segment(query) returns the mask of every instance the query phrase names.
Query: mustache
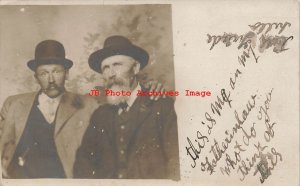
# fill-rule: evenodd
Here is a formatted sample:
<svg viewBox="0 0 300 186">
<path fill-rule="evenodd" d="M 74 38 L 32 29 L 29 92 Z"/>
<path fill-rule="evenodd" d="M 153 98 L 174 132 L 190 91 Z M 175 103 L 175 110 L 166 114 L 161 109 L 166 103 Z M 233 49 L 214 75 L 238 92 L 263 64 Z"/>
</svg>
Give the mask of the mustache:
<svg viewBox="0 0 300 186">
<path fill-rule="evenodd" d="M 54 84 L 49 84 L 45 90 L 47 91 L 53 89 L 53 88 L 59 90 L 61 89 L 58 85 Z"/>
<path fill-rule="evenodd" d="M 113 78 L 115 79 L 111 79 L 107 81 L 107 87 L 110 88 L 114 85 L 116 85 L 123 86 L 125 83 L 123 79 L 117 78 Z"/>
</svg>

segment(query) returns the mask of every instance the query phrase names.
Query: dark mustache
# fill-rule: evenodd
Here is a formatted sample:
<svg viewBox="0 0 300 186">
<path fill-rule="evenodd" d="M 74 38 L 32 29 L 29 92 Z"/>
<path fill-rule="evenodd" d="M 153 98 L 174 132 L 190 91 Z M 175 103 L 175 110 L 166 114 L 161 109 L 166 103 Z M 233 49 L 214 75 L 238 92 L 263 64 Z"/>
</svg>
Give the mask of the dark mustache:
<svg viewBox="0 0 300 186">
<path fill-rule="evenodd" d="M 54 84 L 49 84 L 46 89 L 46 90 L 50 90 L 52 87 L 56 89 L 60 89 L 58 85 Z"/>
</svg>

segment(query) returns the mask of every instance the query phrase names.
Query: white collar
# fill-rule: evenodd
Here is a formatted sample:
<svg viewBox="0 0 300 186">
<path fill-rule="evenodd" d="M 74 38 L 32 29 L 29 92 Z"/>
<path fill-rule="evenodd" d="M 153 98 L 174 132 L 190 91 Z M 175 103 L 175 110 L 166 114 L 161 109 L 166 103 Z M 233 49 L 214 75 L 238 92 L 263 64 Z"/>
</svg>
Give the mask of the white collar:
<svg viewBox="0 0 300 186">
<path fill-rule="evenodd" d="M 56 97 L 57 98 L 52 98 L 48 97 L 45 93 L 41 92 L 43 93 L 39 94 L 38 101 L 39 102 L 37 106 L 49 124 L 51 124 L 54 122 L 56 115 L 57 110 L 61 99 L 62 98 L 62 94 Z"/>
<path fill-rule="evenodd" d="M 60 95 L 54 98 L 51 98 L 47 96 L 43 91 L 41 94 L 40 92 L 38 99 L 39 105 L 45 103 L 47 103 L 52 102 L 57 104 L 61 102 L 60 101 L 62 97 L 63 94 Z"/>
</svg>

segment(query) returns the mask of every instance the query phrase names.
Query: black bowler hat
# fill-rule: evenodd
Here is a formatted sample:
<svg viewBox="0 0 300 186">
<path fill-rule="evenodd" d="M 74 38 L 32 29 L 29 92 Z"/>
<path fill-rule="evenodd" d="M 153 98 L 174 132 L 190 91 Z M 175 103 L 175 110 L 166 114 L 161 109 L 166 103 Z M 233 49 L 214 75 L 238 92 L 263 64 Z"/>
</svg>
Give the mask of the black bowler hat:
<svg viewBox="0 0 300 186">
<path fill-rule="evenodd" d="M 35 59 L 31 60 L 27 63 L 27 65 L 31 70 L 35 71 L 36 69 L 39 65 L 50 64 L 59 64 L 63 65 L 66 69 L 68 69 L 72 67 L 73 63 L 71 60 L 65 58 L 65 51 L 64 47 L 60 42 L 53 40 L 44 40 L 37 45 L 35 49 Z"/>
<path fill-rule="evenodd" d="M 107 38 L 104 42 L 104 44 L 103 48 L 97 51 L 96 51 L 90 55 L 88 61 L 90 68 L 99 73 L 101 73 L 101 64 L 104 59 L 115 55 L 124 55 L 129 56 L 133 58 L 138 61 L 141 65 L 141 69 L 145 67 L 148 63 L 149 57 L 148 53 L 143 49 L 137 46 L 132 44 L 128 38 L 121 36 L 119 36 L 115 35 L 117 36 L 112 36 Z"/>
</svg>

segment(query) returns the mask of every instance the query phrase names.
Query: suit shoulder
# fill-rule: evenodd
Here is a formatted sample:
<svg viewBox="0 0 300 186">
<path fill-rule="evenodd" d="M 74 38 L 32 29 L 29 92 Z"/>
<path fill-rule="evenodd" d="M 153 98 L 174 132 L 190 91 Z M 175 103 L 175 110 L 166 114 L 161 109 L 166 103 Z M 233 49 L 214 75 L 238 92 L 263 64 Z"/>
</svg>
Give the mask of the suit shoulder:
<svg viewBox="0 0 300 186">
<path fill-rule="evenodd" d="M 93 113 L 91 119 L 92 120 L 96 121 L 105 118 L 113 113 L 113 108 L 110 106 L 112 105 L 106 104 L 102 105 L 100 105 Z"/>
<path fill-rule="evenodd" d="M 167 104 L 174 104 L 175 100 L 174 99 L 170 97 L 165 97 L 167 98 L 162 98 L 162 101 Z"/>
<path fill-rule="evenodd" d="M 99 104 L 95 98 L 90 96 L 77 94 L 77 96 L 79 96 L 82 101 L 87 104 L 93 105 L 97 105 L 98 107 Z"/>
<path fill-rule="evenodd" d="M 38 93 L 36 92 L 29 92 L 31 93 L 27 93 L 12 95 L 10 96 L 5 99 L 4 104 L 8 104 L 14 102 L 25 99 L 29 99 L 28 98 L 36 95 Z"/>
<path fill-rule="evenodd" d="M 75 93 L 69 92 L 67 92 L 64 98 L 64 99 L 69 100 L 73 103 L 71 104 L 77 108 L 82 108 L 80 109 L 87 108 L 91 108 L 96 109 L 98 106 L 98 104 L 96 100 L 90 97 L 83 95 Z"/>
<path fill-rule="evenodd" d="M 159 100 L 153 102 L 156 102 L 156 104 L 161 106 L 162 107 L 174 107 L 174 102 L 176 101 L 172 98 L 168 97 L 164 98 L 160 98 Z"/>
<path fill-rule="evenodd" d="M 167 98 L 161 98 L 158 100 L 153 102 L 156 102 L 154 103 L 155 107 L 153 108 L 157 109 L 155 110 L 160 112 L 164 115 L 174 114 L 176 115 L 175 109 L 174 105 L 175 101 L 174 99 L 170 97 L 165 97 Z"/>
<path fill-rule="evenodd" d="M 7 100 L 15 100 L 27 98 L 33 96 L 34 96 L 38 93 L 36 92 L 29 92 L 31 93 L 26 93 L 13 95 L 8 97 Z"/>
<path fill-rule="evenodd" d="M 95 111 L 95 112 L 93 113 L 98 114 L 106 112 L 111 112 L 112 110 L 112 106 L 108 104 L 102 104 L 104 105 L 99 105 L 99 106 Z"/>
</svg>

